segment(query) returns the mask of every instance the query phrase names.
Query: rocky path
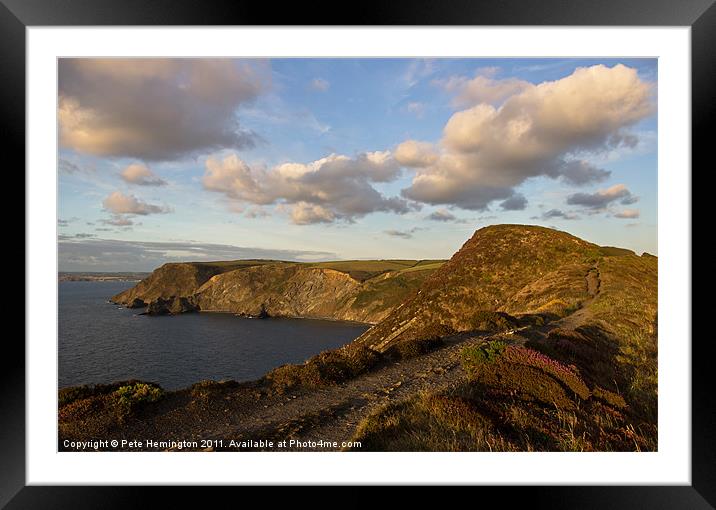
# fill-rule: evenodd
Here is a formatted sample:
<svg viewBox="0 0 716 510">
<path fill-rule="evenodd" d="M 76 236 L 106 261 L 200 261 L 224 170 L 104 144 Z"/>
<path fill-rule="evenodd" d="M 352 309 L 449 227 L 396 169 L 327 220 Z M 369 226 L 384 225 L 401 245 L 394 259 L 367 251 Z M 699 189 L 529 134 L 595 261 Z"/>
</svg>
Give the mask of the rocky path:
<svg viewBox="0 0 716 510">
<path fill-rule="evenodd" d="M 452 337 L 445 347 L 431 353 L 412 359 L 390 364 L 340 385 L 304 393 L 292 394 L 276 397 L 276 401 L 260 406 L 242 418 L 240 425 L 228 424 L 213 431 L 207 436 L 214 439 L 256 440 L 270 440 L 297 439 L 303 441 L 335 441 L 340 443 L 351 438 L 361 420 L 380 406 L 404 400 L 423 390 L 439 390 L 447 388 L 461 379 L 464 373 L 460 361 L 460 352 L 465 346 L 484 342 L 488 336 L 472 336 Z M 294 452 L 302 448 L 291 448 Z M 316 447 L 308 450 L 317 451 Z"/>
<path fill-rule="evenodd" d="M 588 305 L 598 297 L 601 291 L 601 273 L 597 264 L 586 273 L 585 278 L 586 291 L 589 297 L 582 302 L 580 308 L 573 313 L 553 323 L 553 327 L 559 327 L 565 329 L 574 329 L 580 325 L 587 323 L 593 317 L 593 313 Z"/>
</svg>

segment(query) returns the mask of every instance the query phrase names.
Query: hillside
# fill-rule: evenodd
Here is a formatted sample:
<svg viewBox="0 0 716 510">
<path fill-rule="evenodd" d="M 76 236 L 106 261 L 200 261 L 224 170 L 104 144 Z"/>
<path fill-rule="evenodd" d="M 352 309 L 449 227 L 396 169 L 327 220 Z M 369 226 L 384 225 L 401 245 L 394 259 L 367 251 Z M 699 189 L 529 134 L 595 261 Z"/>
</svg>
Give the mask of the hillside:
<svg viewBox="0 0 716 510">
<path fill-rule="evenodd" d="M 384 318 L 359 338 L 340 349 L 321 353 L 299 365 L 283 365 L 254 382 L 201 382 L 183 390 L 165 393 L 155 386 L 137 381 L 61 390 L 60 437 L 71 439 L 100 438 L 120 430 L 128 437 L 316 439 L 356 441 L 360 444 L 326 448 L 372 451 L 655 451 L 658 447 L 657 413 L 658 258 L 618 248 L 599 246 L 553 229 L 519 225 L 497 225 L 478 230 L 448 262 L 380 261 L 357 268 L 345 263 L 319 264 L 273 263 L 235 269 L 208 277 L 186 300 L 203 309 L 215 302 L 238 313 L 274 310 L 296 315 L 329 313 L 343 317 L 367 315 Z M 241 450 L 253 447 L 223 446 L 218 449 Z M 157 282 L 145 287 L 156 292 Z"/>
<path fill-rule="evenodd" d="M 388 260 L 384 261 L 344 261 L 313 263 L 296 263 L 276 261 L 241 261 L 221 263 L 179 263 L 165 264 L 136 286 L 113 297 L 112 302 L 131 307 L 148 307 L 149 314 L 180 313 L 190 311 L 210 311 L 229 312 L 249 316 L 294 317 L 324 318 L 374 323 L 379 321 L 417 289 L 432 271 L 439 267 L 443 261 Z"/>
<path fill-rule="evenodd" d="M 508 312 L 513 315 L 545 313 L 562 316 L 578 307 L 580 302 L 589 297 L 587 279 L 590 271 L 605 253 L 605 249 L 561 231 L 542 227 L 515 225 L 496 225 L 479 229 L 451 259 L 428 277 L 419 290 L 378 325 L 365 333 L 358 342 L 382 351 L 402 340 L 422 337 L 437 329 L 459 332 L 478 329 L 487 316 L 483 312 Z M 632 253 L 626 249 L 618 253 Z"/>
</svg>

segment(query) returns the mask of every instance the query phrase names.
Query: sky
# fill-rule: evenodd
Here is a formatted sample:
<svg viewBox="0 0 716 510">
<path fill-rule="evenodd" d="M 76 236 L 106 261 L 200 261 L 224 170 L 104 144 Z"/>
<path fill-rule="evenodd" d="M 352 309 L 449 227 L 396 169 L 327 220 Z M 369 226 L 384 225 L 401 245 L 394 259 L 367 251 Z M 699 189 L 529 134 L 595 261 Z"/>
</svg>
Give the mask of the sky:
<svg viewBox="0 0 716 510">
<path fill-rule="evenodd" d="M 60 59 L 58 77 L 58 246 L 60 271 L 148 271 L 170 261 L 262 258 L 305 261 L 348 259 L 447 259 L 479 228 L 492 224 L 532 224 L 561 229 L 591 242 L 657 254 L 657 59 Z"/>
</svg>

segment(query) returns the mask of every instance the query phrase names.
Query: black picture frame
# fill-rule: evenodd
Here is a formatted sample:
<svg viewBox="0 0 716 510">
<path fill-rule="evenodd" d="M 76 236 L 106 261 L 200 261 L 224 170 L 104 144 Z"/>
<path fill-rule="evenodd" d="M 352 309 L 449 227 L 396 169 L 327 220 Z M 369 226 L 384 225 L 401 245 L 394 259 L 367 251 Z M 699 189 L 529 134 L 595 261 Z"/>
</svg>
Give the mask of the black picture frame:
<svg viewBox="0 0 716 510">
<path fill-rule="evenodd" d="M 692 113 L 692 167 L 705 166 L 711 144 L 709 127 L 714 125 L 716 79 L 716 0 L 490 0 L 486 1 L 456 0 L 440 2 L 425 0 L 404 0 L 388 2 L 363 1 L 352 13 L 344 3 L 319 1 L 307 6 L 301 3 L 283 3 L 278 7 L 264 2 L 168 0 L 0 0 L 0 106 L 5 154 L 11 155 L 15 168 L 25 168 L 25 29 L 32 26 L 133 25 L 418 25 L 685 26 L 691 27 Z M 528 497 L 529 504 L 554 508 L 715 508 L 716 500 L 716 414 L 707 337 L 692 343 L 692 486 L 627 486 L 484 488 L 498 492 L 501 504 Z M 53 487 L 25 486 L 25 363 L 25 349 L 18 336 L 6 333 L 0 364 L 1 394 L 0 404 L 0 508 L 107 508 L 137 506 L 147 489 L 112 487 Z M 25 274 L 33 269 L 25 265 Z M 180 498 L 184 491 L 174 491 Z"/>
</svg>

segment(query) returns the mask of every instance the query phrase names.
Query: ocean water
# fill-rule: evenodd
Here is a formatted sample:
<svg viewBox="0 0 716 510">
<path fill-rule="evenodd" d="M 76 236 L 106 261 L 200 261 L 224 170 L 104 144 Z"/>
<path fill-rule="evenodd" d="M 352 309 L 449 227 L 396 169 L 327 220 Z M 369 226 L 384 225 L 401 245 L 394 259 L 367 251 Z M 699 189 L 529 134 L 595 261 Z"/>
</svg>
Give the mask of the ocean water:
<svg viewBox="0 0 716 510">
<path fill-rule="evenodd" d="M 134 282 L 59 282 L 59 316 L 58 371 L 59 387 L 93 383 L 106 383 L 132 378 L 156 382 L 166 389 L 182 388 L 201 380 L 233 379 L 239 381 L 256 379 L 275 367 L 288 363 L 299 363 L 324 350 L 342 346 L 359 336 L 368 327 L 360 324 L 306 319 L 245 319 L 226 313 L 201 313 L 154 317 L 139 315 L 141 311 L 122 308 L 107 302 L 111 296 L 132 286 Z"/>
</svg>

